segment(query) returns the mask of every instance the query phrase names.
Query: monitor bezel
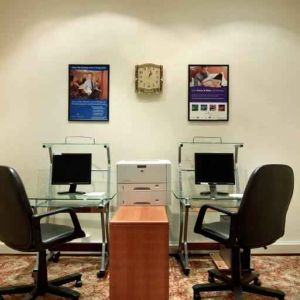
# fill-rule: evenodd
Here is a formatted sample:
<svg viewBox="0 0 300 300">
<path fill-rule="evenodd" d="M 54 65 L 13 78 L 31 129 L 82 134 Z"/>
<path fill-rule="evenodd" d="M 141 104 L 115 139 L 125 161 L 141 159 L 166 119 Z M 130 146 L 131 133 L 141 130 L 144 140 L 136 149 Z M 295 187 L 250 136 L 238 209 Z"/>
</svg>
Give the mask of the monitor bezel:
<svg viewBox="0 0 300 300">
<path fill-rule="evenodd" d="M 92 154 L 90 153 L 63 153 L 59 154 L 53 154 L 52 156 L 52 160 L 51 179 L 51 184 L 54 185 L 87 185 L 91 184 L 92 180 Z M 63 156 L 89 156 L 91 164 L 90 165 L 90 172 L 89 181 L 64 181 L 66 182 L 58 181 L 54 181 L 53 178 L 53 171 L 55 163 L 55 157 L 60 157 Z"/>
<path fill-rule="evenodd" d="M 194 161 L 195 179 L 195 184 L 198 185 L 206 184 L 209 185 L 234 185 L 236 184 L 235 171 L 235 165 L 234 154 L 229 152 L 196 152 L 198 153 L 194 153 Z M 197 180 L 199 176 L 196 175 L 196 156 L 198 156 L 199 155 L 204 155 L 202 156 L 209 155 L 227 155 L 232 157 L 232 164 L 233 180 L 232 182 L 222 181 L 223 182 L 209 181 L 197 181 Z"/>
</svg>

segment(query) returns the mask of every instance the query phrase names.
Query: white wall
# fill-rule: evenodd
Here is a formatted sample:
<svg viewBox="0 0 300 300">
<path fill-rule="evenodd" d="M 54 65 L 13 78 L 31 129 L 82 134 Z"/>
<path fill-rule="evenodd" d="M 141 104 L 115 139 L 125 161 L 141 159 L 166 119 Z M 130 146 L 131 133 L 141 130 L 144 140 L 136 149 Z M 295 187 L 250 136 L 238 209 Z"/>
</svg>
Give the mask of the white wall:
<svg viewBox="0 0 300 300">
<path fill-rule="evenodd" d="M 294 168 L 296 180 L 295 191 L 287 219 L 286 233 L 282 241 L 295 245 L 300 244 L 299 227 L 300 206 L 299 201 L 298 174 L 300 170 L 299 115 L 300 33 L 300 1 L 261 0 L 245 1 L 198 0 L 182 1 L 165 0 L 131 1 L 82 1 L 78 0 L 68 1 L 34 1 L 0 0 L 0 164 L 11 165 L 19 171 L 28 189 L 33 189 L 36 184 L 36 170 L 47 166 L 47 155 L 41 147 L 43 141 L 62 141 L 67 135 L 87 135 L 111 144 L 113 163 L 121 159 L 158 158 L 171 159 L 175 170 L 177 155 L 177 145 L 179 141 L 190 140 L 194 135 L 221 136 L 228 141 L 241 141 L 246 144 L 240 155 L 242 167 L 247 175 L 258 165 L 272 162 L 289 164 Z M 68 122 L 67 117 L 67 68 L 70 63 L 110 64 L 110 121 L 102 123 Z M 187 64 L 230 64 L 230 122 L 187 122 Z M 134 65 L 148 62 L 162 64 L 164 68 L 164 90 L 161 96 L 139 97 L 134 93 Z M 91 227 L 98 227 L 96 222 Z"/>
</svg>

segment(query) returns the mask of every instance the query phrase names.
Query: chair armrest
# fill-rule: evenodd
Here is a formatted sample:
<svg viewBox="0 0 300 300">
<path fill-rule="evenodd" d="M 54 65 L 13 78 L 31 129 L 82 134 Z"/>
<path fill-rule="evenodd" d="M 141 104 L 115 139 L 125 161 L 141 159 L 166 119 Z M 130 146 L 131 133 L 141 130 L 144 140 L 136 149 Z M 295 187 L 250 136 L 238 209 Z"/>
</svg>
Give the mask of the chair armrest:
<svg viewBox="0 0 300 300">
<path fill-rule="evenodd" d="M 52 215 L 56 215 L 62 213 L 69 213 L 70 216 L 74 227 L 74 231 L 77 232 L 82 231 L 78 218 L 75 212 L 72 208 L 62 208 L 58 209 L 39 214 L 33 215 L 33 226 L 34 226 L 37 233 L 37 237 L 36 235 L 37 240 L 36 242 L 40 244 L 43 244 L 41 235 L 41 231 L 40 220 L 45 217 L 51 216 Z"/>
<path fill-rule="evenodd" d="M 61 213 L 68 212 L 73 209 L 67 208 L 58 208 L 60 209 L 52 210 L 48 211 L 44 213 L 36 214 L 34 216 L 35 219 L 41 219 L 41 218 L 56 214 Z"/>
<path fill-rule="evenodd" d="M 236 214 L 235 212 L 232 212 L 222 207 L 214 205 L 210 205 L 206 204 L 207 205 L 203 205 L 201 208 L 201 210 L 205 208 L 205 212 L 208 208 L 211 209 L 212 209 L 219 212 L 226 214 L 230 216 L 232 216 Z"/>
<path fill-rule="evenodd" d="M 202 206 L 200 210 L 195 224 L 194 231 L 194 232 L 199 233 L 200 230 L 202 226 L 203 222 L 207 209 L 212 209 L 212 210 L 220 212 L 230 216 L 231 218 L 231 220 L 235 221 L 237 213 L 226 210 L 225 208 L 213 205 L 210 205 L 206 204 Z"/>
<path fill-rule="evenodd" d="M 40 219 L 53 215 L 59 214 L 62 213 L 69 213 L 70 216 L 72 220 L 75 230 L 77 229 L 77 228 L 81 230 L 81 227 L 77 216 L 75 212 L 72 208 L 62 208 L 54 210 L 39 214 L 34 215 L 33 218 L 35 221 L 36 222 L 40 223 Z"/>
</svg>

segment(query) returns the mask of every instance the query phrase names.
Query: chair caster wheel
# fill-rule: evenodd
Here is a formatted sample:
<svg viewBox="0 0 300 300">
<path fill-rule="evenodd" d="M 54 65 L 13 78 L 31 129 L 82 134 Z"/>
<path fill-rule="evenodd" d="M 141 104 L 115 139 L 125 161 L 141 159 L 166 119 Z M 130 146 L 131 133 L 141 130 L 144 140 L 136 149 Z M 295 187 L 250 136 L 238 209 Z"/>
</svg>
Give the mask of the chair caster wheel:
<svg viewBox="0 0 300 300">
<path fill-rule="evenodd" d="M 59 260 L 60 256 L 60 252 L 56 252 L 58 253 L 55 253 L 52 255 L 50 260 L 53 262 L 57 263 Z"/>
<path fill-rule="evenodd" d="M 75 283 L 75 287 L 82 287 L 82 281 L 81 280 L 77 280 Z"/>
<path fill-rule="evenodd" d="M 105 275 L 105 271 L 100 270 L 100 271 L 97 272 L 97 277 L 100 278 L 104 277 Z"/>
<path fill-rule="evenodd" d="M 213 276 L 209 275 L 208 278 L 208 282 L 211 283 L 215 283 L 215 278 Z"/>
<path fill-rule="evenodd" d="M 31 276 L 34 280 L 35 282 L 37 278 L 37 270 L 33 270 L 31 274 Z M 1 297 L 0 299 L 1 300 Z"/>
<path fill-rule="evenodd" d="M 253 280 L 255 281 L 252 283 L 256 286 L 261 286 L 261 281 L 257 278 Z"/>
<path fill-rule="evenodd" d="M 200 294 L 194 294 L 194 295 L 193 299 L 196 300 L 201 300 L 201 298 Z"/>
<path fill-rule="evenodd" d="M 188 276 L 189 276 L 190 272 L 190 269 L 185 269 L 184 272 L 185 275 Z"/>
</svg>

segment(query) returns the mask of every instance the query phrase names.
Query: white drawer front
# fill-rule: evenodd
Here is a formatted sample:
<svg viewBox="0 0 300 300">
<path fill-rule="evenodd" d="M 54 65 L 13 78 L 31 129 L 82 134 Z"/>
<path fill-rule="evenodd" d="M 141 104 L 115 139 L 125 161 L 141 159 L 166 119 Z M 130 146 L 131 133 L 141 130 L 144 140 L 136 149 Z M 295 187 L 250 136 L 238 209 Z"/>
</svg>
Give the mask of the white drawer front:
<svg viewBox="0 0 300 300">
<path fill-rule="evenodd" d="M 167 184 L 163 183 L 157 183 L 149 184 L 139 183 L 137 184 L 118 184 L 118 191 L 121 192 L 128 192 L 132 191 L 137 192 L 146 192 L 155 191 L 153 192 L 160 191 L 165 191 L 167 188 Z"/>
<path fill-rule="evenodd" d="M 117 179 L 118 183 L 158 183 L 167 181 L 167 165 L 147 165 L 139 164 L 137 165 L 117 165 Z"/>
<path fill-rule="evenodd" d="M 125 192 L 119 192 L 118 195 L 118 199 L 119 205 L 166 205 L 166 191 L 155 191 L 157 192 L 149 191 L 129 191 Z"/>
</svg>

